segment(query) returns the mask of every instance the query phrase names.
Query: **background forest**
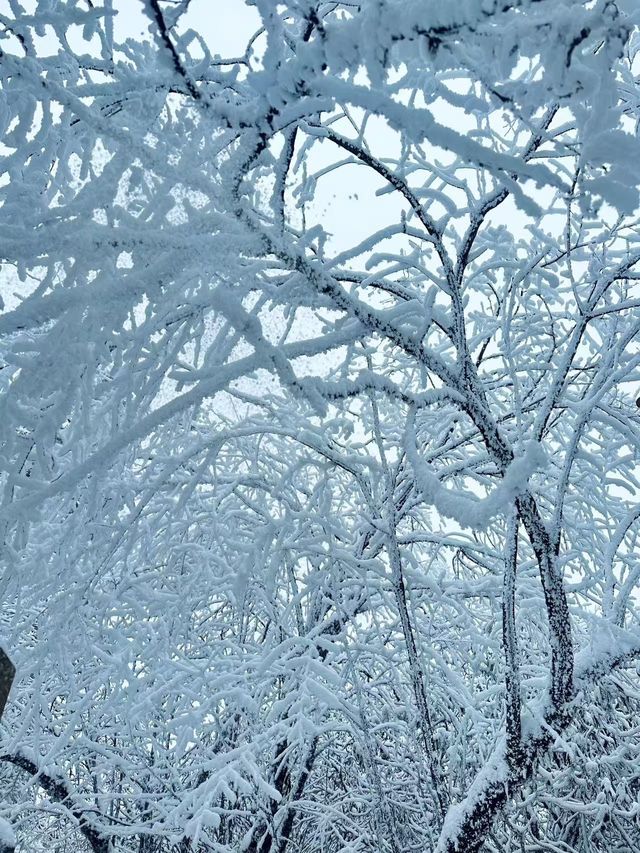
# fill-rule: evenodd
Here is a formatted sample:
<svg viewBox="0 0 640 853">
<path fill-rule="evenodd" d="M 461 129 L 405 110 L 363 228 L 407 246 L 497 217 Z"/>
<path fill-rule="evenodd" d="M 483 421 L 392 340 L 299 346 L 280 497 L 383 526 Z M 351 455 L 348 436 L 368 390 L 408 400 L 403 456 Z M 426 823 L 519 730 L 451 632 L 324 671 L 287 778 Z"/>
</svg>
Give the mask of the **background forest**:
<svg viewBox="0 0 640 853">
<path fill-rule="evenodd" d="M 0 852 L 35 853 L 635 853 L 640 849 L 640 409 L 640 222 L 640 2 L 636 0 L 216 0 L 0 0 L 0 644 L 17 669 L 0 728 Z M 239 52 L 218 51 L 241 38 Z"/>
</svg>

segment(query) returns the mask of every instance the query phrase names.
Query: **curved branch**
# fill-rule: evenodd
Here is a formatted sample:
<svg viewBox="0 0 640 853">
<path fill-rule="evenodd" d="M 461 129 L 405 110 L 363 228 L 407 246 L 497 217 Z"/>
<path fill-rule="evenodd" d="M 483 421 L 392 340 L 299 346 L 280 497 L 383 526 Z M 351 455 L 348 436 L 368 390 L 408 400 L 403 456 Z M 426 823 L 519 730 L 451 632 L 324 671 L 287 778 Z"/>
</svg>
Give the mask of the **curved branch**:
<svg viewBox="0 0 640 853">
<path fill-rule="evenodd" d="M 391 170 L 383 163 L 353 141 L 346 138 L 329 128 L 323 128 L 323 133 L 337 145 L 352 154 L 375 171 L 380 176 L 402 194 L 427 232 L 437 252 L 445 272 L 448 286 L 451 286 L 453 279 L 453 266 L 442 240 L 442 235 L 434 219 L 428 214 L 415 194 L 409 187 L 406 181 Z"/>
<path fill-rule="evenodd" d="M 77 822 L 79 830 L 90 845 L 94 853 L 113 853 L 113 848 L 109 839 L 102 828 L 94 822 L 92 813 L 94 809 L 86 803 L 80 801 L 65 779 L 52 773 L 39 768 L 34 758 L 21 751 L 0 754 L 0 760 L 11 764 L 32 776 L 51 799 L 64 807 Z"/>
<path fill-rule="evenodd" d="M 518 549 L 518 522 L 513 511 L 508 519 L 502 606 L 503 622 L 502 626 L 505 661 L 506 723 L 507 751 L 507 759 L 512 768 L 517 761 L 520 750 L 521 738 L 521 713 L 520 680 L 518 644 L 515 615 L 515 595 Z"/>
<path fill-rule="evenodd" d="M 557 735 L 568 725 L 570 718 L 563 710 L 555 708 L 552 700 L 531 723 L 533 730 L 521 747 L 519 765 L 511 768 L 507 759 L 507 744 L 504 737 L 498 741 L 490 757 L 476 777 L 464 799 L 449 810 L 435 853 L 478 853 L 482 848 L 493 823 L 510 798 L 533 775 L 537 762 L 553 743 Z M 586 648 L 575 660 L 576 686 L 584 692 L 612 671 L 640 654 L 640 636 L 609 626 L 605 641 L 593 648 Z"/>
</svg>

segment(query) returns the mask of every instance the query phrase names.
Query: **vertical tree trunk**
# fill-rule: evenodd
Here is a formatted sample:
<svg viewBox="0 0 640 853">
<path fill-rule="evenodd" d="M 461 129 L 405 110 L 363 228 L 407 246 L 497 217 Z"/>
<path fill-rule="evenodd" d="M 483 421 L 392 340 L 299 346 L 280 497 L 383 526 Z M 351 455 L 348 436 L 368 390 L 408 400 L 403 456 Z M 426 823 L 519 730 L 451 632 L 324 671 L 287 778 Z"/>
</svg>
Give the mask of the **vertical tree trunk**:
<svg viewBox="0 0 640 853">
<path fill-rule="evenodd" d="M 0 719 L 1 719 L 11 688 L 15 675 L 15 667 L 1 646 L 0 649 Z M 0 817 L 0 853 L 11 853 L 15 850 L 16 842 L 15 836 L 9 823 Z"/>
<path fill-rule="evenodd" d="M 389 522 L 388 551 L 392 572 L 393 591 L 398 608 L 403 633 L 407 650 L 412 688 L 417 707 L 420 732 L 429 766 L 429 771 L 434 790 L 434 795 L 438 820 L 438 827 L 441 827 L 448 804 L 448 798 L 445 781 L 435 741 L 432 722 L 427 699 L 423 668 L 417 647 L 408 609 L 402 566 L 401 556 L 394 528 L 395 520 Z"/>
</svg>

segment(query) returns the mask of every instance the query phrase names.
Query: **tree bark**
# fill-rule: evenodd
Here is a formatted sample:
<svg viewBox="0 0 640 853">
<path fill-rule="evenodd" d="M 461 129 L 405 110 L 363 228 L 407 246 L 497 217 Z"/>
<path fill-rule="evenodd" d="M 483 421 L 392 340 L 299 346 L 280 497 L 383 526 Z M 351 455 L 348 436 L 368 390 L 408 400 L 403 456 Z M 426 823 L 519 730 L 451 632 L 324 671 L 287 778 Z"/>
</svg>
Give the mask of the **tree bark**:
<svg viewBox="0 0 640 853">
<path fill-rule="evenodd" d="M 80 805 L 70 789 L 66 781 L 61 778 L 56 778 L 51 774 L 40 770 L 35 762 L 27 756 L 18 752 L 0 755 L 0 760 L 11 764 L 37 778 L 38 785 L 47 793 L 50 798 L 66 807 L 70 813 L 78 822 L 78 828 L 91 847 L 94 853 L 114 853 L 110 840 L 99 827 L 95 826 L 89 815 L 90 807 L 86 805 Z"/>
<path fill-rule="evenodd" d="M 0 646 L 0 718 L 1 720 L 15 675 L 15 667 L 4 650 Z"/>
</svg>

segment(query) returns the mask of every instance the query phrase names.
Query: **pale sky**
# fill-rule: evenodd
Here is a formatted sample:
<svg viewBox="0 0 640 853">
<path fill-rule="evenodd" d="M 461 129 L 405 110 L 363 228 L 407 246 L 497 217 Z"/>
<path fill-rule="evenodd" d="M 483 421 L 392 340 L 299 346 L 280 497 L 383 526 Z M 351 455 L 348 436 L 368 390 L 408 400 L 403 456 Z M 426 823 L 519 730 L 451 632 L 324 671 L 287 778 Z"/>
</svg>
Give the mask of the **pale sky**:
<svg viewBox="0 0 640 853">
<path fill-rule="evenodd" d="M 242 0 L 192 0 L 188 12 L 182 19 L 183 29 L 194 28 L 205 39 L 211 52 L 226 57 L 243 55 L 248 39 L 260 26 L 260 18 L 255 8 L 250 7 Z M 144 0 L 116 0 L 114 7 L 118 10 L 117 25 L 120 29 L 118 35 L 122 36 L 126 33 L 134 38 L 149 37 L 149 19 L 144 10 Z M 0 5 L 7 0 L 0 0 Z"/>
</svg>

